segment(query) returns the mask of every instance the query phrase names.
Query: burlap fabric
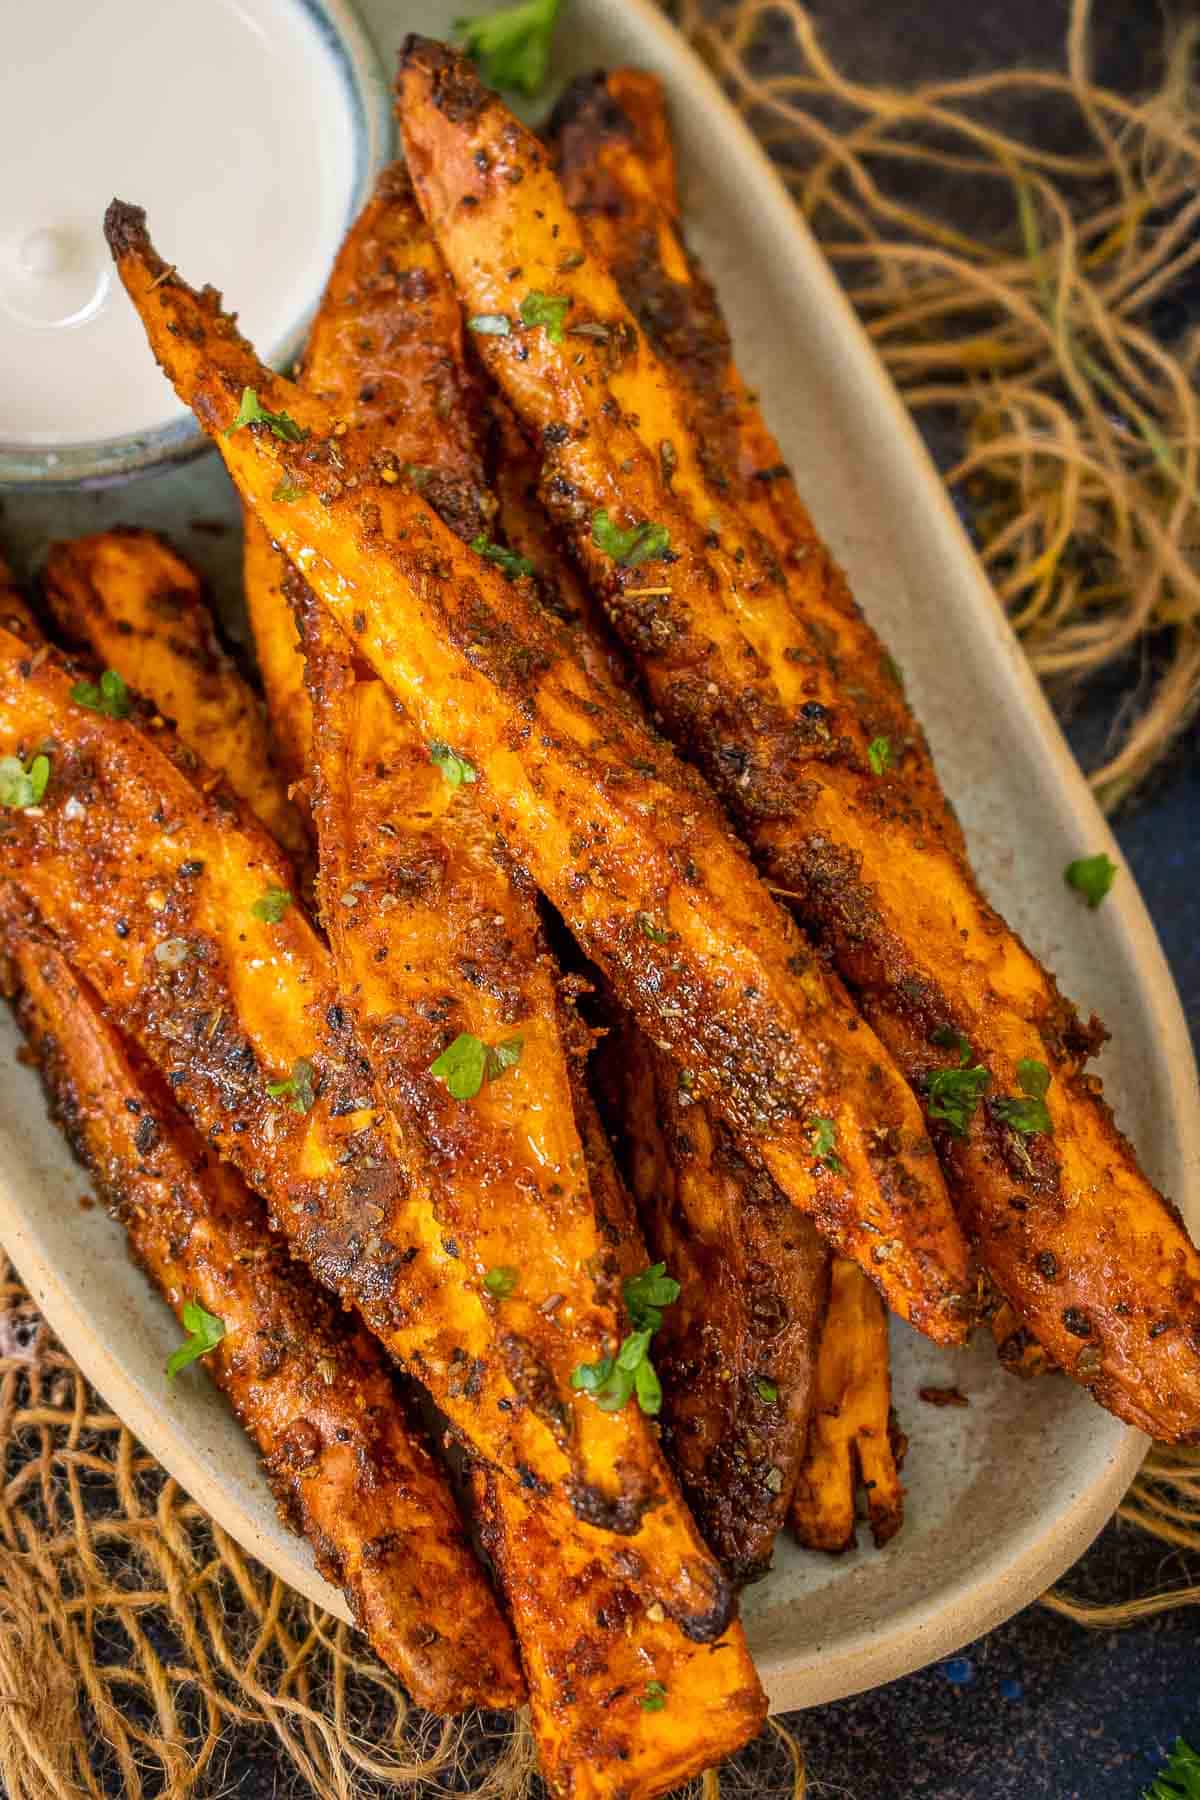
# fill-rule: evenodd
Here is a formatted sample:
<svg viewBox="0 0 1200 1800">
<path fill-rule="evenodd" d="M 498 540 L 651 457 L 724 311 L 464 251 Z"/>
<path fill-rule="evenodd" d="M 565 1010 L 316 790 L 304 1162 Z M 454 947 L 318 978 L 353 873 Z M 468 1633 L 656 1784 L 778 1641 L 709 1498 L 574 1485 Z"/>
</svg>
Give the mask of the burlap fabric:
<svg viewBox="0 0 1200 1800">
<path fill-rule="evenodd" d="M 745 0 L 722 11 L 683 0 L 680 22 L 768 142 L 917 414 L 962 452 L 948 474 L 1036 665 L 1050 680 L 1083 679 L 1155 633 L 1156 674 L 1123 710 L 1097 781 L 1106 802 L 1126 797 L 1190 722 L 1200 690 L 1200 588 L 1196 502 L 1200 425 L 1194 381 L 1200 334 L 1169 330 L 1172 294 L 1200 255 L 1193 33 L 1167 48 L 1159 91 L 1138 104 L 1094 85 L 1089 76 L 1087 5 L 1074 0 L 1064 75 L 1008 71 L 906 93 L 852 85 L 825 57 L 808 15 L 794 0 Z M 53 1339 L 15 1273 L 0 1261 L 0 1781 L 9 1800 L 120 1793 L 135 1800 L 228 1792 L 228 1747 L 272 1769 L 266 1788 L 335 1797 L 415 1788 L 517 1797 L 534 1779 L 525 1724 L 478 1717 L 449 1726 L 415 1712 L 357 1638 L 272 1578 L 211 1523 L 110 1413 Z M 1200 1458 L 1156 1450 L 1125 1501 L 1121 1517 L 1173 1547 L 1200 1551 Z M 775 1726 L 730 1773 L 757 1793 L 805 1791 L 801 1746 Z M 1200 1586 L 1101 1606 L 1051 1594 L 1046 1602 L 1081 1623 L 1110 1627 L 1200 1600 Z M 966 236 L 938 207 L 939 182 L 964 178 L 992 187 L 995 232 Z M 1022 128 L 1059 108 L 1053 147 Z"/>
</svg>

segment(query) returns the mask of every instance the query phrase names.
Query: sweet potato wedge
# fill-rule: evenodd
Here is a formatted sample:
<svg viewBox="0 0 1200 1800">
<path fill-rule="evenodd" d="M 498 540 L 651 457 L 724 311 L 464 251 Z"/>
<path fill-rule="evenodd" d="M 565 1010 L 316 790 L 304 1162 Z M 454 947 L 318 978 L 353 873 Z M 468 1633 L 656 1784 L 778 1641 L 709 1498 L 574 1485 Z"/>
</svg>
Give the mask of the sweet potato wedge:
<svg viewBox="0 0 1200 1800">
<path fill-rule="evenodd" d="M 592 1360 L 597 1342 L 617 1343 L 624 1327 L 618 1283 L 582 1162 L 555 965 L 544 940 L 534 892 L 497 853 L 494 830 L 467 765 L 434 755 L 378 678 L 359 676 L 348 640 L 294 570 L 284 579 L 302 634 L 313 713 L 321 904 L 339 977 L 384 1096 L 457 1245 L 504 1285 L 492 1298 L 514 1385 L 570 1458 L 570 1494 L 583 1518 L 635 1536 L 647 1570 L 690 1570 L 669 1603 L 690 1612 L 692 1628 L 703 1635 L 730 1604 L 728 1587 L 710 1561 L 663 1461 L 655 1432 L 637 1404 L 607 1414 L 571 1385 L 574 1369 Z M 402 172 L 392 170 L 348 235 L 314 323 L 304 363 L 304 385 L 338 410 L 341 454 L 366 460 L 383 455 L 419 472 L 418 488 L 451 532 L 505 555 L 491 540 L 495 507 L 479 459 L 482 408 L 474 411 L 456 297 Z M 439 1056 L 464 1036 L 505 1062 L 473 1095 L 455 1094 L 435 1070 Z M 531 579 L 509 563 L 510 580 Z"/>
<path fill-rule="evenodd" d="M 646 1029 L 696 1071 L 697 1093 L 710 1094 L 736 1132 L 753 1138 L 779 1184 L 827 1236 L 861 1259 L 901 1313 L 944 1342 L 965 1334 L 966 1257 L 913 1098 L 875 1041 L 761 887 L 700 783 L 573 661 L 567 644 L 522 593 L 460 543 L 388 462 L 360 466 L 339 450 L 333 418 L 309 396 L 264 369 L 221 312 L 215 295 L 188 289 L 155 254 L 138 210 L 113 203 L 107 226 L 118 268 L 165 368 L 219 445 L 242 494 L 430 742 L 450 744 L 475 768 L 497 828 Z M 233 431 L 239 393 L 250 386 L 276 418 L 286 413 L 285 437 L 261 423 Z M 284 473 L 297 498 L 278 498 Z"/>
<path fill-rule="evenodd" d="M 243 584 L 274 747 L 295 801 L 307 813 L 307 783 L 312 732 L 311 707 L 304 678 L 304 667 L 296 626 L 282 591 L 284 564 L 266 532 L 252 512 L 245 511 L 243 521 Z"/>
<path fill-rule="evenodd" d="M 827 665 L 842 702 L 851 708 L 867 741 L 887 741 L 890 765 L 961 850 L 961 833 L 936 776 L 924 734 L 904 699 L 901 671 L 856 605 L 844 577 L 821 542 L 781 452 L 738 370 L 717 294 L 682 237 L 665 97 L 656 77 L 621 69 L 578 79 L 566 90 L 555 110 L 551 136 L 565 197 L 581 223 L 590 248 L 611 270 L 625 304 L 680 393 L 689 437 L 697 444 L 710 486 L 737 506 L 776 555 L 790 601 L 792 630 L 798 624 L 807 635 L 809 666 Z"/>
<path fill-rule="evenodd" d="M 165 718 L 175 718 L 178 690 L 186 688 L 190 713 L 187 741 L 204 761 L 227 771 L 230 784 L 287 851 L 302 851 L 305 836 L 275 764 L 261 703 L 218 642 L 200 578 L 190 564 L 155 532 L 121 528 L 52 545 L 45 564 L 42 587 L 50 611 L 67 642 L 89 649 L 101 667 L 115 670 L 133 688 L 152 697 Z"/>
<path fill-rule="evenodd" d="M 137 714 L 118 721 L 71 703 L 73 671 L 52 653 L 40 655 L 0 632 L 0 754 L 48 754 L 51 774 L 40 804 L 3 811 L 3 868 L 52 927 L 72 961 L 159 1068 L 199 1131 L 269 1200 L 272 1220 L 323 1282 L 356 1308 L 393 1355 L 424 1383 L 478 1455 L 564 1495 L 579 1518 L 635 1533 L 643 1504 L 669 1496 L 645 1493 L 645 1468 L 608 1470 L 604 1488 L 577 1479 L 572 1447 L 546 1422 L 557 1406 L 550 1382 L 531 1397 L 522 1341 L 485 1285 L 484 1245 L 454 1239 L 464 1221 L 442 1215 L 419 1158 L 410 1155 L 375 1095 L 369 1064 L 335 985 L 329 956 L 295 904 L 256 917 L 254 903 L 286 888 L 286 866 L 270 840 L 165 728 L 145 732 Z M 684 1556 L 664 1517 L 636 1543 L 644 1586 L 695 1635 L 718 1634 L 729 1616 L 729 1591 L 695 1535 L 696 1555 Z M 556 1402 L 564 1411 L 585 1398 L 567 1392 Z M 605 1353 L 606 1341 L 592 1342 L 588 1362 Z M 628 1488 L 638 1503 L 621 1507 Z"/>
<path fill-rule="evenodd" d="M 962 1216 L 995 1286 L 1055 1361 L 1121 1418 L 1171 1441 L 1200 1439 L 1200 1259 L 1176 1212 L 1143 1176 L 1084 1065 L 1103 1035 L 1096 1021 L 1084 1026 L 1052 980 L 980 894 L 948 831 L 870 744 L 829 663 L 811 658 L 786 577 L 765 536 L 714 485 L 684 424 L 678 386 L 648 350 L 607 272 L 588 251 L 543 151 L 452 51 L 416 39 L 405 49 L 400 110 L 415 184 L 469 313 L 509 322 L 480 336 L 481 353 L 528 429 L 541 429 L 547 448 L 542 492 L 567 527 L 671 734 L 709 775 L 753 848 L 759 867 L 820 940 L 916 1090 L 922 1094 Z M 542 318 L 551 293 L 562 333 L 523 318 L 532 293 Z M 607 335 L 600 345 L 565 336 L 598 323 Z M 970 1106 L 946 1107 L 946 1090 L 966 1082 Z M 716 529 L 703 536 L 701 508 L 711 504 Z M 648 553 L 630 568 L 625 543 Z"/>
<path fill-rule="evenodd" d="M 176 1107 L 160 1077 L 129 1049 L 14 887 L 0 883 L 0 948 L 16 981 L 16 1012 L 38 1062 L 54 1112 L 110 1209 L 124 1224 L 137 1259 L 177 1316 L 193 1301 L 224 1324 L 224 1335 L 203 1363 L 260 1449 L 282 1518 L 312 1544 L 321 1573 L 344 1590 L 359 1626 L 417 1704 L 439 1713 L 518 1705 L 523 1691 L 511 1636 L 465 1536 L 445 1478 L 408 1427 L 386 1363 L 370 1336 L 311 1283 L 267 1225 L 264 1207 L 231 1168 L 218 1162 Z"/>
<path fill-rule="evenodd" d="M 905 1445 L 892 1413 L 887 1313 L 855 1264 L 834 1256 L 829 1306 L 818 1352 L 815 1391 L 807 1446 L 792 1504 L 791 1523 L 799 1542 L 807 1548 L 838 1554 L 854 1546 L 856 1535 L 856 1504 L 859 1485 L 865 1491 L 868 1518 L 877 1548 L 891 1539 L 902 1525 L 904 1490 L 899 1476 Z"/>
<path fill-rule="evenodd" d="M 829 1253 L 809 1220 L 798 1214 L 762 1169 L 751 1166 L 707 1107 L 692 1100 L 676 1068 L 628 1024 L 611 1032 L 600 1048 L 602 1090 L 614 1103 L 618 1140 L 650 1248 L 681 1284 L 680 1298 L 668 1312 L 656 1341 L 656 1362 L 664 1384 L 664 1443 L 706 1539 L 735 1578 L 756 1580 L 769 1566 L 774 1538 L 786 1518 L 806 1440 L 816 1357 L 828 1290 Z"/>
</svg>

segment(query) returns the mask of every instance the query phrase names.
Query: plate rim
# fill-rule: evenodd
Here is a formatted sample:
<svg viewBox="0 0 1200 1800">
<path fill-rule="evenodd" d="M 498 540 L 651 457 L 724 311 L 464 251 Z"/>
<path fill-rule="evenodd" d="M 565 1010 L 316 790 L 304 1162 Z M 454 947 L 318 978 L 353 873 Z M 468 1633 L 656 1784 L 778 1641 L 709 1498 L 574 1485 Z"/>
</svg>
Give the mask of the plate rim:
<svg viewBox="0 0 1200 1800">
<path fill-rule="evenodd" d="M 746 174 L 747 197 L 760 217 L 756 229 L 787 243 L 806 284 L 826 312 L 839 347 L 841 379 L 868 396 L 880 434 L 890 438 L 889 458 L 910 486 L 928 539 L 936 544 L 952 578 L 970 590 L 973 623 L 997 661 L 997 677 L 1026 719 L 1071 817 L 1097 846 L 1121 854 L 1022 651 L 910 414 L 779 174 L 746 123 L 699 56 L 649 0 L 619 0 L 656 68 L 690 108 L 703 106 Z M 1072 1502 L 1023 1535 L 1017 1555 L 994 1554 L 933 1606 L 928 1595 L 913 1599 L 890 1620 L 887 1634 L 861 1628 L 830 1650 L 768 1650 L 755 1657 L 774 1712 L 821 1704 L 888 1682 L 949 1654 L 1017 1612 L 1067 1569 L 1106 1522 L 1142 1458 L 1148 1439 L 1098 1412 L 1111 1440 L 1106 1466 Z M 225 1531 L 281 1579 L 343 1620 L 351 1617 L 344 1597 L 316 1572 L 307 1543 L 282 1532 L 279 1540 L 265 1536 L 237 1489 L 229 1490 L 160 1396 L 97 1336 L 64 1275 L 39 1249 L 16 1194 L 39 1173 L 0 1129 L 0 1237 L 54 1334 L 130 1430 Z M 1128 953 L 1150 1031 L 1164 1047 L 1164 1092 L 1173 1113 L 1174 1138 L 1189 1176 L 1200 1166 L 1200 1114 L 1195 1107 L 1195 1058 L 1177 991 L 1133 876 L 1116 887 L 1105 904 Z M 1200 1187 L 1191 1181 L 1179 1200 L 1195 1231 Z M 148 1288 L 148 1297 L 174 1331 L 168 1310 Z M 593 19 L 612 0 L 589 0 Z"/>
</svg>

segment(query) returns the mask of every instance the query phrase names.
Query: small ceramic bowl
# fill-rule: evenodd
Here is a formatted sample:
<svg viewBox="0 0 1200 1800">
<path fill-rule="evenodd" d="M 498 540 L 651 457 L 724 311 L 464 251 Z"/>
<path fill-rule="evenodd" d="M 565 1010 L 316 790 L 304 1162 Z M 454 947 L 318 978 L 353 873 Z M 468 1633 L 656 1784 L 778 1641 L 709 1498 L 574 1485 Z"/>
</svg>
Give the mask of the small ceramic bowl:
<svg viewBox="0 0 1200 1800">
<path fill-rule="evenodd" d="M 103 486 L 189 459 L 204 449 L 205 440 L 189 413 L 154 428 L 111 438 L 70 444 L 28 445 L 5 441 L 0 420 L 0 487 L 47 490 Z M 374 45 L 348 0 L 291 0 L 312 22 L 331 56 L 345 91 L 353 151 L 353 177 L 346 199 L 345 223 L 347 228 L 362 207 L 378 171 L 394 154 L 395 137 L 389 81 Z M 282 342 L 268 346 L 274 366 L 285 367 L 300 351 L 309 319 L 300 316 Z"/>
</svg>

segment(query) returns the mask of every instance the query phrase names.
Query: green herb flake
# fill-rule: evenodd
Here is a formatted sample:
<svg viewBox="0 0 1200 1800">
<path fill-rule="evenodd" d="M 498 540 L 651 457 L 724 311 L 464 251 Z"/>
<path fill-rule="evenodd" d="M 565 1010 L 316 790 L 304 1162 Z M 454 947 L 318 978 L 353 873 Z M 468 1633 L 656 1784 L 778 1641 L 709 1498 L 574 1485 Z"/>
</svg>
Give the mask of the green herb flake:
<svg viewBox="0 0 1200 1800">
<path fill-rule="evenodd" d="M 958 1053 L 960 1066 L 966 1066 L 971 1061 L 971 1047 L 968 1039 L 954 1028 L 948 1025 L 937 1027 L 931 1034 L 931 1042 L 940 1047 L 954 1050 Z"/>
<path fill-rule="evenodd" d="M 561 0 L 521 0 L 517 3 L 494 12 L 455 20 L 453 29 L 469 55 L 480 63 L 485 80 L 496 87 L 513 89 L 532 97 L 543 87 L 547 76 L 552 36 Z"/>
<path fill-rule="evenodd" d="M 77 704 L 113 719 L 122 719 L 127 717 L 130 711 L 131 703 L 127 685 L 118 672 L 110 669 L 104 671 L 98 683 L 78 682 L 71 688 L 71 699 Z"/>
<path fill-rule="evenodd" d="M 651 1680 L 646 1684 L 643 1695 L 639 1702 L 641 1709 L 650 1712 L 660 1711 L 665 1708 L 668 1690 L 659 1680 Z"/>
<path fill-rule="evenodd" d="M 238 414 L 223 435 L 227 437 L 244 427 L 255 424 L 265 424 L 275 437 L 287 442 L 299 444 L 309 435 L 285 411 L 273 412 L 261 406 L 256 390 L 248 387 L 243 389 Z"/>
<path fill-rule="evenodd" d="M 507 1298 L 513 1294 L 517 1287 L 519 1279 L 519 1271 L 513 1266 L 496 1266 L 486 1272 L 483 1283 L 484 1287 L 489 1294 L 498 1299 Z"/>
<path fill-rule="evenodd" d="M 1047 1134 L 1052 1133 L 1052 1121 L 1044 1100 L 1052 1079 L 1046 1065 L 1034 1059 L 1021 1059 L 1017 1065 L 1017 1080 L 1023 1097 L 1002 1096 L 992 1102 L 992 1112 L 1011 1128 L 1022 1135 Z"/>
<path fill-rule="evenodd" d="M 1200 1800 L 1200 1757 L 1187 1741 L 1180 1737 L 1175 1740 L 1169 1759 L 1149 1789 L 1143 1790 L 1143 1800 Z"/>
<path fill-rule="evenodd" d="M 209 1313 L 195 1300 L 187 1300 L 182 1307 L 182 1323 L 189 1336 L 169 1357 L 166 1364 L 166 1375 L 170 1381 L 185 1367 L 212 1351 L 226 1335 L 226 1326 L 222 1320 Z"/>
<path fill-rule="evenodd" d="M 814 1116 L 807 1121 L 811 1134 L 811 1145 L 814 1155 L 831 1172 L 841 1172 L 842 1164 L 835 1152 L 837 1137 L 835 1121 L 826 1117 Z"/>
<path fill-rule="evenodd" d="M 294 1062 L 291 1075 L 284 1080 L 268 1083 L 266 1091 L 271 1098 L 289 1097 L 292 1110 L 301 1115 L 307 1114 L 315 1103 L 314 1068 L 310 1059 L 301 1057 Z"/>
<path fill-rule="evenodd" d="M 633 1329 L 623 1340 L 616 1357 L 603 1357 L 594 1364 L 577 1366 L 571 1376 L 571 1388 L 590 1393 L 600 1409 L 611 1412 L 620 1411 L 635 1394 L 642 1412 L 657 1417 L 663 1401 L 661 1383 L 649 1356 L 650 1342 L 662 1323 L 662 1310 L 679 1297 L 680 1284 L 666 1274 L 664 1263 L 658 1263 L 623 1281 L 623 1296 Z"/>
<path fill-rule="evenodd" d="M 307 490 L 303 487 L 283 477 L 272 492 L 271 497 L 273 502 L 289 504 L 301 499 Z"/>
<path fill-rule="evenodd" d="M 872 740 L 868 747 L 868 759 L 873 775 L 882 776 L 892 765 L 892 753 L 890 739 L 882 736 Z"/>
<path fill-rule="evenodd" d="M 932 1034 L 932 1041 L 941 1047 L 956 1050 L 959 1066 L 933 1072 L 927 1079 L 927 1118 L 942 1122 L 954 1136 L 964 1137 L 973 1116 L 990 1083 L 990 1072 L 981 1065 L 971 1065 L 972 1050 L 968 1039 L 952 1027 L 940 1026 Z"/>
<path fill-rule="evenodd" d="M 511 334 L 511 322 L 507 316 L 502 314 L 478 314 L 467 319 L 467 329 L 478 335 L 486 336 L 490 335 L 506 337 Z"/>
<path fill-rule="evenodd" d="M 758 1397 L 765 1405 L 774 1405 L 778 1399 L 778 1389 L 777 1385 L 767 1380 L 759 1378 L 755 1382 L 755 1389 Z"/>
<path fill-rule="evenodd" d="M 648 940 L 657 945 L 664 945 L 669 941 L 671 933 L 668 929 L 657 923 L 653 916 L 646 912 L 639 912 L 637 916 L 638 922 L 643 934 Z"/>
<path fill-rule="evenodd" d="M 527 558 L 503 546 L 496 544 L 481 534 L 471 541 L 470 548 L 478 555 L 496 565 L 510 582 L 534 574 L 534 564 Z"/>
<path fill-rule="evenodd" d="M 429 745 L 429 752 L 431 760 L 439 769 L 445 780 L 451 787 L 456 788 L 465 783 L 474 783 L 478 778 L 477 771 L 471 763 L 444 743 L 434 742 Z"/>
<path fill-rule="evenodd" d="M 880 662 L 881 673 L 896 687 L 903 692 L 905 687 L 905 679 L 901 667 L 894 657 L 885 652 L 881 657 Z"/>
<path fill-rule="evenodd" d="M 1083 895 L 1089 908 L 1096 909 L 1111 889 L 1117 872 L 1117 867 L 1104 852 L 1093 856 L 1076 859 L 1068 864 L 1064 871 L 1064 879 L 1067 884 Z"/>
<path fill-rule="evenodd" d="M 591 537 L 594 545 L 621 567 L 632 568 L 652 559 L 663 556 L 671 548 L 667 527 L 647 521 L 626 529 L 616 526 L 606 509 L 599 509 L 591 517 Z"/>
<path fill-rule="evenodd" d="M 560 344 L 563 340 L 563 324 L 571 304 L 570 297 L 550 294 L 534 290 L 530 292 L 521 303 L 519 311 L 522 322 L 528 326 L 544 326 L 548 341 Z"/>
<path fill-rule="evenodd" d="M 458 1100 L 470 1100 L 478 1094 L 485 1083 L 495 1080 L 519 1061 L 523 1048 L 523 1039 L 518 1037 L 490 1046 L 470 1033 L 460 1033 L 430 1066 L 429 1073 L 444 1082 L 451 1096 Z"/>
<path fill-rule="evenodd" d="M 50 773 L 50 760 L 45 754 L 36 754 L 26 768 L 15 755 L 0 758 L 0 806 L 20 810 L 39 805 L 45 793 Z"/>
<path fill-rule="evenodd" d="M 293 897 L 288 890 L 275 886 L 269 886 L 251 908 L 252 916 L 262 922 L 269 924 L 279 924 L 291 905 Z"/>
</svg>

